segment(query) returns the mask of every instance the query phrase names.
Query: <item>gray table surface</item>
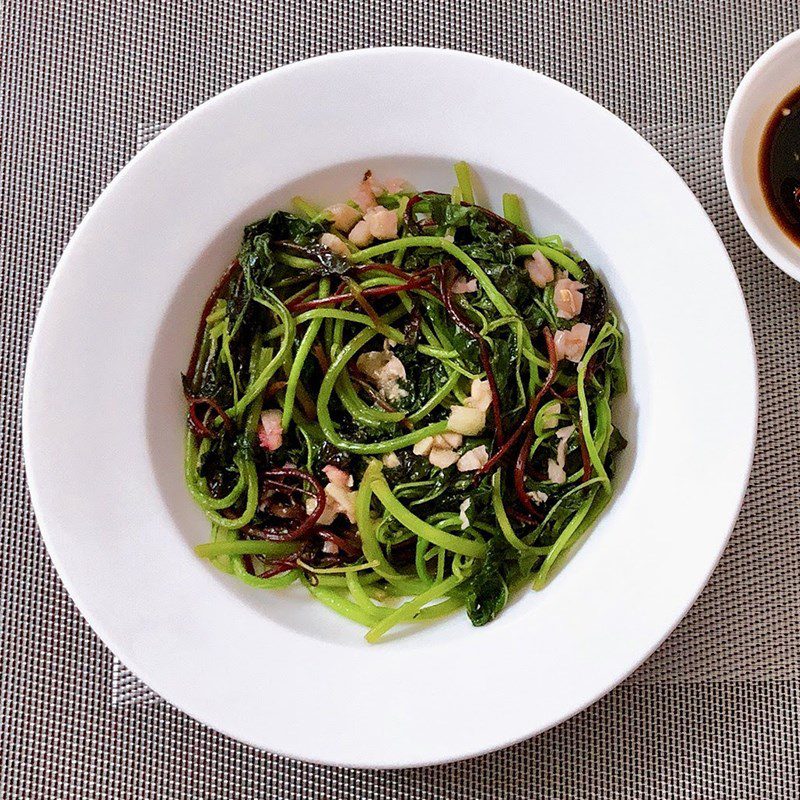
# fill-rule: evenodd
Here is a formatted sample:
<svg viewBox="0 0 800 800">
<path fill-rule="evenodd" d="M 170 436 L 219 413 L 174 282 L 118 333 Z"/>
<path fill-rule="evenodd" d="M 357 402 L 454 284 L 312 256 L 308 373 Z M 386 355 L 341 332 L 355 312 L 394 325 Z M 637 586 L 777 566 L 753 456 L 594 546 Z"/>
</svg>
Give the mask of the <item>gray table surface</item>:
<svg viewBox="0 0 800 800">
<path fill-rule="evenodd" d="M 102 798 L 613 798 L 800 798 L 800 496 L 798 486 L 800 287 L 768 263 L 744 233 L 727 198 L 719 157 L 726 104 L 745 70 L 765 48 L 800 25 L 800 8 L 795 2 L 563 2 L 376 0 L 369 2 L 285 2 L 57 3 L 4 1 L 0 6 L 0 214 L 2 258 L 0 371 L 2 524 L 0 555 L 0 799 Z M 700 199 L 723 237 L 745 292 L 754 326 L 761 379 L 760 429 L 749 492 L 730 544 L 705 593 L 669 640 L 631 678 L 587 711 L 538 738 L 494 754 L 453 765 L 393 772 L 354 771 L 309 765 L 261 753 L 205 728 L 154 696 L 115 660 L 76 611 L 46 556 L 27 497 L 21 454 L 20 405 L 25 354 L 34 316 L 58 256 L 94 198 L 144 142 L 201 101 L 250 76 L 295 60 L 340 49 L 393 44 L 446 46 L 497 56 L 549 74 L 604 104 L 640 132 L 670 160 Z M 724 339 L 705 344 L 698 357 L 711 358 Z"/>
</svg>

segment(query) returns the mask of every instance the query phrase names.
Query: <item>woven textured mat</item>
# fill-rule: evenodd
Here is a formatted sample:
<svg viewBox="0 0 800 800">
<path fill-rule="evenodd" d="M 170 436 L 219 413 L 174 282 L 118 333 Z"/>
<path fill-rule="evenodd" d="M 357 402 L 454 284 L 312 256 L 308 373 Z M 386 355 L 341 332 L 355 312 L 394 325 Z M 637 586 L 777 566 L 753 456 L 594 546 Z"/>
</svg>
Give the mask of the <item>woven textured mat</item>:
<svg viewBox="0 0 800 800">
<path fill-rule="evenodd" d="M 745 235 L 726 196 L 720 160 L 722 123 L 729 98 L 746 67 L 773 41 L 800 26 L 800 9 L 795 2 L 564 2 L 374 0 L 370 2 L 305 2 L 37 3 L 4 1 L 0 7 L 0 216 L 2 227 L 0 362 L 2 537 L 0 580 L 0 799 L 9 800 L 252 798 L 456 800 L 462 798 L 800 798 L 800 461 L 795 443 L 800 433 L 800 287 L 769 264 Z M 752 479 L 741 516 L 727 551 L 704 594 L 672 637 L 627 682 L 582 714 L 538 738 L 489 756 L 448 766 L 392 772 L 365 772 L 313 766 L 262 753 L 208 730 L 158 699 L 110 656 L 71 604 L 43 548 L 27 497 L 22 466 L 19 411 L 27 340 L 47 281 L 70 235 L 102 188 L 145 141 L 201 101 L 254 74 L 297 59 L 346 48 L 391 44 L 441 45 L 497 56 L 547 73 L 601 102 L 638 130 L 671 161 L 701 200 L 725 241 L 745 291 L 754 326 L 761 378 L 761 420 Z M 709 343 L 695 355 L 711 359 L 724 337 Z"/>
</svg>

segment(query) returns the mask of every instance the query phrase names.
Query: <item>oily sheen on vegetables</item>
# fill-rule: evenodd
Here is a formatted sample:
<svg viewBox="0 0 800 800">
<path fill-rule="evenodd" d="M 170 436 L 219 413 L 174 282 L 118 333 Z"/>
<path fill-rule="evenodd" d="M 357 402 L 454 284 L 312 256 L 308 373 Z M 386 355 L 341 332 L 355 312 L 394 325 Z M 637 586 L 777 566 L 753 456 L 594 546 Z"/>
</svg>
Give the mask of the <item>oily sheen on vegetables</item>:
<svg viewBox="0 0 800 800">
<path fill-rule="evenodd" d="M 626 443 L 611 421 L 611 402 L 625 387 L 620 328 L 597 274 L 555 235 L 537 237 L 525 227 L 518 197 L 504 195 L 502 216 L 475 204 L 468 166 L 456 164 L 457 185 L 451 193 L 416 192 L 399 180 L 380 182 L 368 172 L 346 201 L 321 210 L 296 197 L 294 213 L 279 211 L 246 227 L 241 248 L 206 302 L 183 383 L 188 408 L 185 473 L 188 489 L 211 523 L 211 541 L 196 548 L 198 554 L 256 589 L 279 589 L 298 582 L 330 609 L 368 628 L 366 639 L 373 643 L 397 624 L 431 620 L 463 608 L 476 627 L 494 620 L 516 588 L 544 588 L 554 565 L 589 527 L 612 496 L 613 457 Z"/>
</svg>

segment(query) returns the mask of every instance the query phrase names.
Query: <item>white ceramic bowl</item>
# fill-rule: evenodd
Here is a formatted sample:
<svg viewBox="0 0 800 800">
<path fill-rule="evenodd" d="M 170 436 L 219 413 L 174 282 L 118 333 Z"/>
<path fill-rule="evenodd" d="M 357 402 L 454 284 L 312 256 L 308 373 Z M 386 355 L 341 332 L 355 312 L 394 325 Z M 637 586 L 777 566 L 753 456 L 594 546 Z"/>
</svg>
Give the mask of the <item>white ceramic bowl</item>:
<svg viewBox="0 0 800 800">
<path fill-rule="evenodd" d="M 759 177 L 759 153 L 762 136 L 768 123 L 783 100 L 800 85 L 800 31 L 796 31 L 776 43 L 757 60 L 743 78 L 732 99 L 725 122 L 723 141 L 723 163 L 726 180 L 733 204 L 747 232 L 766 256 L 778 267 L 796 280 L 800 280 L 800 247 L 787 236 L 775 220 L 764 197 Z"/>
<path fill-rule="evenodd" d="M 454 760 L 497 748 L 544 730 L 587 706 L 629 674 L 672 631 L 704 585 L 728 538 L 746 486 L 755 435 L 756 383 L 753 347 L 746 309 L 728 257 L 711 223 L 683 181 L 648 144 L 613 115 L 578 93 L 544 76 L 498 61 L 445 50 L 379 49 L 326 56 L 275 70 L 217 96 L 172 126 L 124 169 L 93 207 L 66 249 L 40 311 L 30 351 L 23 408 L 25 454 L 31 494 L 49 552 L 76 604 L 110 649 L 161 696 L 210 726 L 257 746 L 304 759 L 345 765 L 394 767 Z M 522 195 L 536 231 L 559 232 L 603 274 L 627 331 L 630 396 L 616 408 L 617 421 L 631 442 L 619 476 L 616 500 L 545 591 L 523 591 L 493 624 L 474 630 L 463 614 L 368 646 L 359 627 L 333 615 L 300 590 L 254 591 L 195 557 L 191 546 L 208 537 L 208 525 L 185 491 L 181 470 L 184 409 L 178 376 L 187 363 L 198 310 L 237 246 L 243 225 L 301 194 L 321 202 L 339 199 L 365 168 L 405 176 L 419 188 L 450 188 L 452 163 L 462 158 L 474 165 L 482 199 L 498 208 L 503 190 Z M 707 295 L 715 298 L 715 314 L 707 314 Z"/>
</svg>

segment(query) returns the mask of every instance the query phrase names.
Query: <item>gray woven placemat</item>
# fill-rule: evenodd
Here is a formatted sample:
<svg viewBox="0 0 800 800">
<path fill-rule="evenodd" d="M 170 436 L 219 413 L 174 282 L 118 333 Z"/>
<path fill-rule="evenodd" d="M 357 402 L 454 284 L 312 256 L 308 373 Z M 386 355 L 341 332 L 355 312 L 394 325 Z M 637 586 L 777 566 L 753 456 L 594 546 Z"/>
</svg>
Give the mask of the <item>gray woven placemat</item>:
<svg viewBox="0 0 800 800">
<path fill-rule="evenodd" d="M 7 2 L 0 6 L 0 207 L 2 259 L 0 353 L 2 540 L 0 567 L 0 796 L 3 800 L 101 798 L 304 798 L 666 798 L 800 798 L 800 458 L 795 444 L 800 430 L 800 287 L 770 265 L 743 233 L 725 193 L 719 154 L 724 110 L 741 74 L 765 47 L 800 25 L 800 8 L 793 2 L 664 3 L 652 2 L 413 2 L 240 3 L 180 2 L 158 5 L 124 0 L 116 4 Z M 19 411 L 25 352 L 36 309 L 61 250 L 96 195 L 144 141 L 204 99 L 251 75 L 300 58 L 345 48 L 390 44 L 440 45 L 494 55 L 546 72 L 605 104 L 650 140 L 684 176 L 718 226 L 743 285 L 754 325 L 761 377 L 761 421 L 753 475 L 743 511 L 727 552 L 706 591 L 674 635 L 632 678 L 584 713 L 532 741 L 483 758 L 444 767 L 393 772 L 352 771 L 308 765 L 255 751 L 205 728 L 159 700 L 112 658 L 71 604 L 42 546 L 27 498 L 21 457 Z M 711 358 L 724 332 L 695 357 Z"/>
</svg>

